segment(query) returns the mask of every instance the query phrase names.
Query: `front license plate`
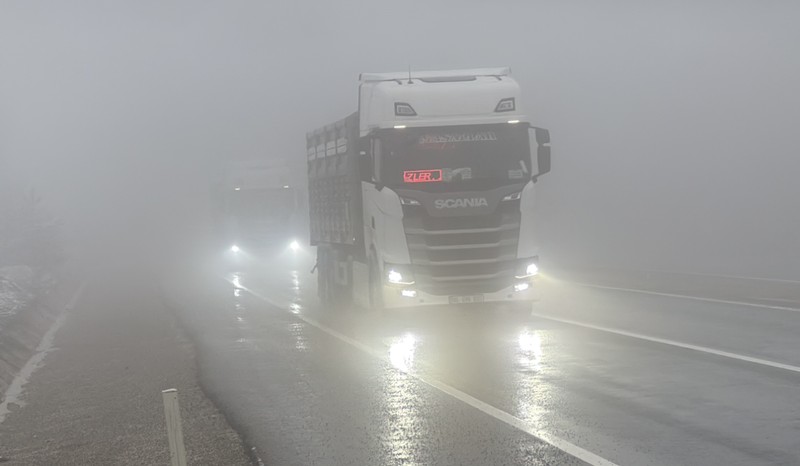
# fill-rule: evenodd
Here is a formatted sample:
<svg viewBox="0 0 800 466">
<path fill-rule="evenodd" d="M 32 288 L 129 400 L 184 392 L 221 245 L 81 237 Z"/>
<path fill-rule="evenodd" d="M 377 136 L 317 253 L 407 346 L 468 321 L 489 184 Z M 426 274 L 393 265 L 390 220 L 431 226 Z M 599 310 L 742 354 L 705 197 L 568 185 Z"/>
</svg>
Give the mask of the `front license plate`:
<svg viewBox="0 0 800 466">
<path fill-rule="evenodd" d="M 463 304 L 476 303 L 480 303 L 484 302 L 484 295 L 469 295 L 467 296 L 450 296 L 449 299 L 450 304 Z"/>
</svg>

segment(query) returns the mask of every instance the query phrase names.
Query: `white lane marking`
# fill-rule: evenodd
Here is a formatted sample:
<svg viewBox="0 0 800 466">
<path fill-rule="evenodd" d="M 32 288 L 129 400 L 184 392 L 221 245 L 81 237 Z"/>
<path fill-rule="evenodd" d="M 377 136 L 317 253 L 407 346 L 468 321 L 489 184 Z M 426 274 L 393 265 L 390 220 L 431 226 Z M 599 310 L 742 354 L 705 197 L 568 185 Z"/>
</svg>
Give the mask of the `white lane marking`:
<svg viewBox="0 0 800 466">
<path fill-rule="evenodd" d="M 3 423 L 6 417 L 10 412 L 9 405 L 14 404 L 18 406 L 25 406 L 25 403 L 21 399 L 25 385 L 26 385 L 35 371 L 40 368 L 44 359 L 53 348 L 53 341 L 56 333 L 61 327 L 66 319 L 67 311 L 72 310 L 86 287 L 86 282 L 83 282 L 59 315 L 43 336 L 34 353 L 14 378 L 7 389 L 0 407 L 0 424 Z"/>
<path fill-rule="evenodd" d="M 555 435 L 536 429 L 518 418 L 453 387 L 440 381 L 412 371 L 405 371 L 392 365 L 386 352 L 377 350 L 302 314 L 291 313 L 304 322 L 333 337 L 359 350 L 384 362 L 389 366 L 410 376 L 496 419 L 589 464 L 597 466 L 617 466 L 616 464 Z M 239 287 L 243 290 L 277 308 L 284 309 L 282 305 L 246 287 Z"/>
<path fill-rule="evenodd" d="M 567 280 L 567 282 L 584 287 L 621 291 L 644 294 L 685 299 L 723 304 L 737 305 L 742 306 L 785 311 L 800 312 L 800 308 L 777 306 L 746 302 L 708 298 L 687 295 L 659 292 L 628 288 L 599 285 L 580 282 L 575 282 Z"/>
<path fill-rule="evenodd" d="M 673 340 L 650 336 L 618 329 L 591 324 L 573 320 L 561 318 L 535 312 L 531 312 L 531 316 L 567 324 L 642 340 L 681 348 L 751 363 L 789 371 L 793 372 L 800 373 L 800 367 L 796 366 L 748 356 L 738 354 L 702 346 L 684 343 Z"/>
</svg>

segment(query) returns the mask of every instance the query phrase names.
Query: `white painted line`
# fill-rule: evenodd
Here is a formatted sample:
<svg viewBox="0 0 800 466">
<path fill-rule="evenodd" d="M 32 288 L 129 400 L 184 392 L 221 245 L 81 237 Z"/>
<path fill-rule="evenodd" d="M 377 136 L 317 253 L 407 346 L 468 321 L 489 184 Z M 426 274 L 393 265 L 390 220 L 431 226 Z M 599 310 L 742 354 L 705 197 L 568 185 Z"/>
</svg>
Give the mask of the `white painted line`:
<svg viewBox="0 0 800 466">
<path fill-rule="evenodd" d="M 787 279 L 782 279 L 758 277 L 751 277 L 731 275 L 722 275 L 706 273 L 688 272 L 662 271 L 652 270 L 641 270 L 640 273 L 664 274 L 680 276 L 694 276 L 716 278 L 731 279 L 753 281 L 760 281 L 764 282 L 777 283 L 800 284 L 800 281 Z"/>
<path fill-rule="evenodd" d="M 64 309 L 46 332 L 36 349 L 35 352 L 22 368 L 7 389 L 0 407 L 0 424 L 5 421 L 6 416 L 10 413 L 9 404 L 15 404 L 22 407 L 26 404 L 21 399 L 25 386 L 35 371 L 41 366 L 42 362 L 46 356 L 53 348 L 53 341 L 56 333 L 61 327 L 66 319 L 67 311 L 72 310 L 86 287 L 85 281 L 79 287 Z"/>
<path fill-rule="evenodd" d="M 785 311 L 800 312 L 800 308 L 777 306 L 747 302 L 698 297 L 696 296 L 668 293 L 628 288 L 599 285 L 580 282 L 568 281 L 566 282 L 585 287 L 628 292 L 668 297 L 716 303 L 767 309 Z"/>
<path fill-rule="evenodd" d="M 574 444 L 549 433 L 537 429 L 512 415 L 442 382 L 415 372 L 403 370 L 391 364 L 388 354 L 384 351 L 375 349 L 344 334 L 324 325 L 309 317 L 293 313 L 298 318 L 304 322 L 351 346 L 384 362 L 389 366 L 450 396 L 500 421 L 591 465 L 600 466 L 616 466 L 616 464 Z M 283 309 L 283 306 L 250 289 L 240 286 L 239 288 L 277 308 Z"/>
<path fill-rule="evenodd" d="M 800 373 L 800 367 L 796 366 L 748 356 L 738 354 L 702 346 L 689 344 L 667 339 L 650 336 L 618 329 L 611 328 L 553 316 L 532 312 L 531 316 L 599 331 L 642 340 L 714 355 L 732 359 L 761 365 L 793 372 Z"/>
</svg>

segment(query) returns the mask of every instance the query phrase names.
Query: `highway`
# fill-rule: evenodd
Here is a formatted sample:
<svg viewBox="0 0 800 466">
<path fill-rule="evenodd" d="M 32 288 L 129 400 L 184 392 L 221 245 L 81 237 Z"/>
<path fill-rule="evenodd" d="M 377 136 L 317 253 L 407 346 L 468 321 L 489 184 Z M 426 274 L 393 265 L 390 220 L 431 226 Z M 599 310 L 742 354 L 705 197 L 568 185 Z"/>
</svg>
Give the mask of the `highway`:
<svg viewBox="0 0 800 466">
<path fill-rule="evenodd" d="M 539 282 L 544 298 L 528 313 L 501 306 L 424 308 L 380 313 L 356 308 L 335 309 L 317 300 L 309 252 L 302 256 L 215 264 L 163 275 L 162 295 L 178 313 L 196 344 L 203 387 L 266 465 L 359 464 L 414 465 L 515 464 L 732 465 L 800 464 L 800 311 L 719 300 L 701 300 L 581 285 L 544 273 Z"/>
</svg>

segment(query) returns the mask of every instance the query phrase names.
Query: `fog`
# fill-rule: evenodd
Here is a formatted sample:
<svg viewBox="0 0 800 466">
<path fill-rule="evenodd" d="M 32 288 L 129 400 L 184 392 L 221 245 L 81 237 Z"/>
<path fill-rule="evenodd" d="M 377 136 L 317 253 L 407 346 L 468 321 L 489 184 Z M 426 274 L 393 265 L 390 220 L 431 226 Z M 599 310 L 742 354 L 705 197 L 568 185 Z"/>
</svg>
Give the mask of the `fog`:
<svg viewBox="0 0 800 466">
<path fill-rule="evenodd" d="M 0 3 L 0 169 L 4 186 L 34 187 L 62 221 L 74 256 L 102 261 L 163 257 L 165 252 L 202 242 L 208 231 L 209 186 L 224 160 L 262 157 L 303 163 L 305 132 L 356 111 L 358 72 L 509 65 L 527 97 L 523 105 L 534 124 L 552 130 L 554 169 L 538 183 L 544 263 L 644 268 L 800 279 L 798 152 L 795 127 L 800 120 L 800 27 L 800 3 L 789 1 L 759 2 L 526 2 L 522 1 L 286 2 L 233 1 L 41 2 L 6 0 Z"/>
</svg>

